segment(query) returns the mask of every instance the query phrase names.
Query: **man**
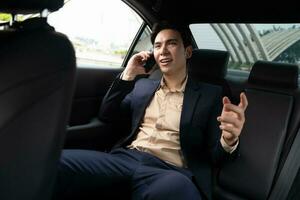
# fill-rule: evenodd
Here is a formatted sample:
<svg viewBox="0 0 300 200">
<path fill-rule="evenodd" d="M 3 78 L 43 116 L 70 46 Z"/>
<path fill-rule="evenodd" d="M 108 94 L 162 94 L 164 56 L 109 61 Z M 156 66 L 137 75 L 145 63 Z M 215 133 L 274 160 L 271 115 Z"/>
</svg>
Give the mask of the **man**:
<svg viewBox="0 0 300 200">
<path fill-rule="evenodd" d="M 188 76 L 187 61 L 192 55 L 192 47 L 186 31 L 180 27 L 165 23 L 155 25 L 151 39 L 154 49 L 154 57 L 162 72 L 163 78 L 159 81 L 147 79 L 142 79 L 135 81 L 136 76 L 146 73 L 143 65 L 150 56 L 150 52 L 141 52 L 132 56 L 121 76 L 115 80 L 104 99 L 100 111 L 101 118 L 105 121 L 119 123 L 124 119 L 131 118 L 131 132 L 111 153 L 105 153 L 92 151 L 74 150 L 64 151 L 59 172 L 59 180 L 63 186 L 64 190 L 72 188 L 82 189 L 88 187 L 97 188 L 100 193 L 102 189 L 118 191 L 118 187 L 127 186 L 131 189 L 132 199 L 177 200 L 190 199 L 188 200 L 211 199 L 211 171 L 212 165 L 220 165 L 230 160 L 235 156 L 239 137 L 245 120 L 244 113 L 248 103 L 244 92 L 240 96 L 240 102 L 238 106 L 231 104 L 227 97 L 223 97 L 223 108 L 220 88 L 212 85 L 196 82 Z"/>
</svg>

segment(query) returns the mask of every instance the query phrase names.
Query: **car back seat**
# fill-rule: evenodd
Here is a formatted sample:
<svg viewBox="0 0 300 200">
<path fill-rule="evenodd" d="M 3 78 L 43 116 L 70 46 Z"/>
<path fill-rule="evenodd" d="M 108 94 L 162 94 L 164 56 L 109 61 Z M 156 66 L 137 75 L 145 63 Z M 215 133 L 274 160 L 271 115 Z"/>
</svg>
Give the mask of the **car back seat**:
<svg viewBox="0 0 300 200">
<path fill-rule="evenodd" d="M 235 161 L 226 165 L 220 170 L 217 178 L 216 199 L 226 199 L 230 200 L 241 199 L 267 199 L 270 193 L 274 179 L 280 160 L 281 153 L 283 149 L 288 132 L 288 128 L 293 111 L 295 102 L 295 93 L 298 87 L 298 69 L 297 65 L 278 63 L 263 61 L 257 61 L 254 65 L 250 73 L 247 86 L 245 90 L 249 103 L 246 113 L 246 121 L 240 138 L 239 155 Z"/>
<path fill-rule="evenodd" d="M 205 82 L 212 84 L 219 85 L 223 88 L 223 96 L 227 96 L 232 97 L 231 91 L 229 86 L 226 80 L 225 81 L 225 77 L 227 73 L 227 66 L 229 59 L 229 53 L 226 51 L 219 50 L 203 49 L 196 49 L 198 50 L 193 50 L 193 54 L 192 57 L 189 62 L 190 67 L 189 68 L 189 74 L 195 79 L 200 81 Z"/>
<path fill-rule="evenodd" d="M 0 31 L 0 157 L 0 200 L 46 200 L 51 198 L 56 171 L 61 149 L 63 145 L 65 131 L 69 113 L 76 69 L 74 49 L 67 37 L 54 31 L 54 28 L 48 25 L 46 19 L 37 17 L 20 22 L 15 22 L 8 29 Z M 47 8 L 51 11 L 55 11 L 63 5 L 63 0 L 42 1 L 38 0 L 0 0 L 0 11 L 16 14 L 21 13 L 37 13 Z"/>
</svg>

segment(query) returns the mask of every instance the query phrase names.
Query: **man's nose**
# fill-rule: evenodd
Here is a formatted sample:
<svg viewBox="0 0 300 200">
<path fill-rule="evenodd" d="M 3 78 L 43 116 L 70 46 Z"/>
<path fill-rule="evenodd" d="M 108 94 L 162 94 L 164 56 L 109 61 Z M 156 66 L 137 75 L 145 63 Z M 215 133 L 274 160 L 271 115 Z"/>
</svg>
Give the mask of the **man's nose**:
<svg viewBox="0 0 300 200">
<path fill-rule="evenodd" d="M 161 48 L 161 50 L 160 54 L 163 55 L 168 53 L 167 45 L 163 44 Z"/>
</svg>

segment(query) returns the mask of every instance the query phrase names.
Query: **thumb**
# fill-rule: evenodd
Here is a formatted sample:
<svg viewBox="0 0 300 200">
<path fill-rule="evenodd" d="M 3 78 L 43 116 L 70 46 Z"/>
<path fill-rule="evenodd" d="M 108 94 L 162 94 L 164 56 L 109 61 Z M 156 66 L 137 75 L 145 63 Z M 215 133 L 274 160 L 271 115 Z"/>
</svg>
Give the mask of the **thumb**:
<svg viewBox="0 0 300 200">
<path fill-rule="evenodd" d="M 246 96 L 244 92 L 243 91 L 240 95 L 240 102 L 238 106 L 244 109 L 245 111 L 248 105 L 248 101 Z"/>
</svg>

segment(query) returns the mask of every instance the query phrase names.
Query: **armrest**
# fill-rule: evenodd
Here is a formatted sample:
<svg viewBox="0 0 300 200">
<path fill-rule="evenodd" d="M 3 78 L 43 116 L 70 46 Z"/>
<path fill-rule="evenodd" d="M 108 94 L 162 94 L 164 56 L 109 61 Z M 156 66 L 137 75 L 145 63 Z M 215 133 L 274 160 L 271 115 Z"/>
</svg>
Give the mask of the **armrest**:
<svg viewBox="0 0 300 200">
<path fill-rule="evenodd" d="M 90 123 L 86 124 L 67 127 L 67 133 L 65 141 L 65 145 L 64 148 L 69 149 L 79 148 L 82 149 L 90 149 L 103 151 L 107 151 L 112 147 L 115 142 L 115 138 L 113 132 L 113 125 L 111 124 L 105 123 L 101 121 L 97 118 L 92 119 Z"/>
</svg>

